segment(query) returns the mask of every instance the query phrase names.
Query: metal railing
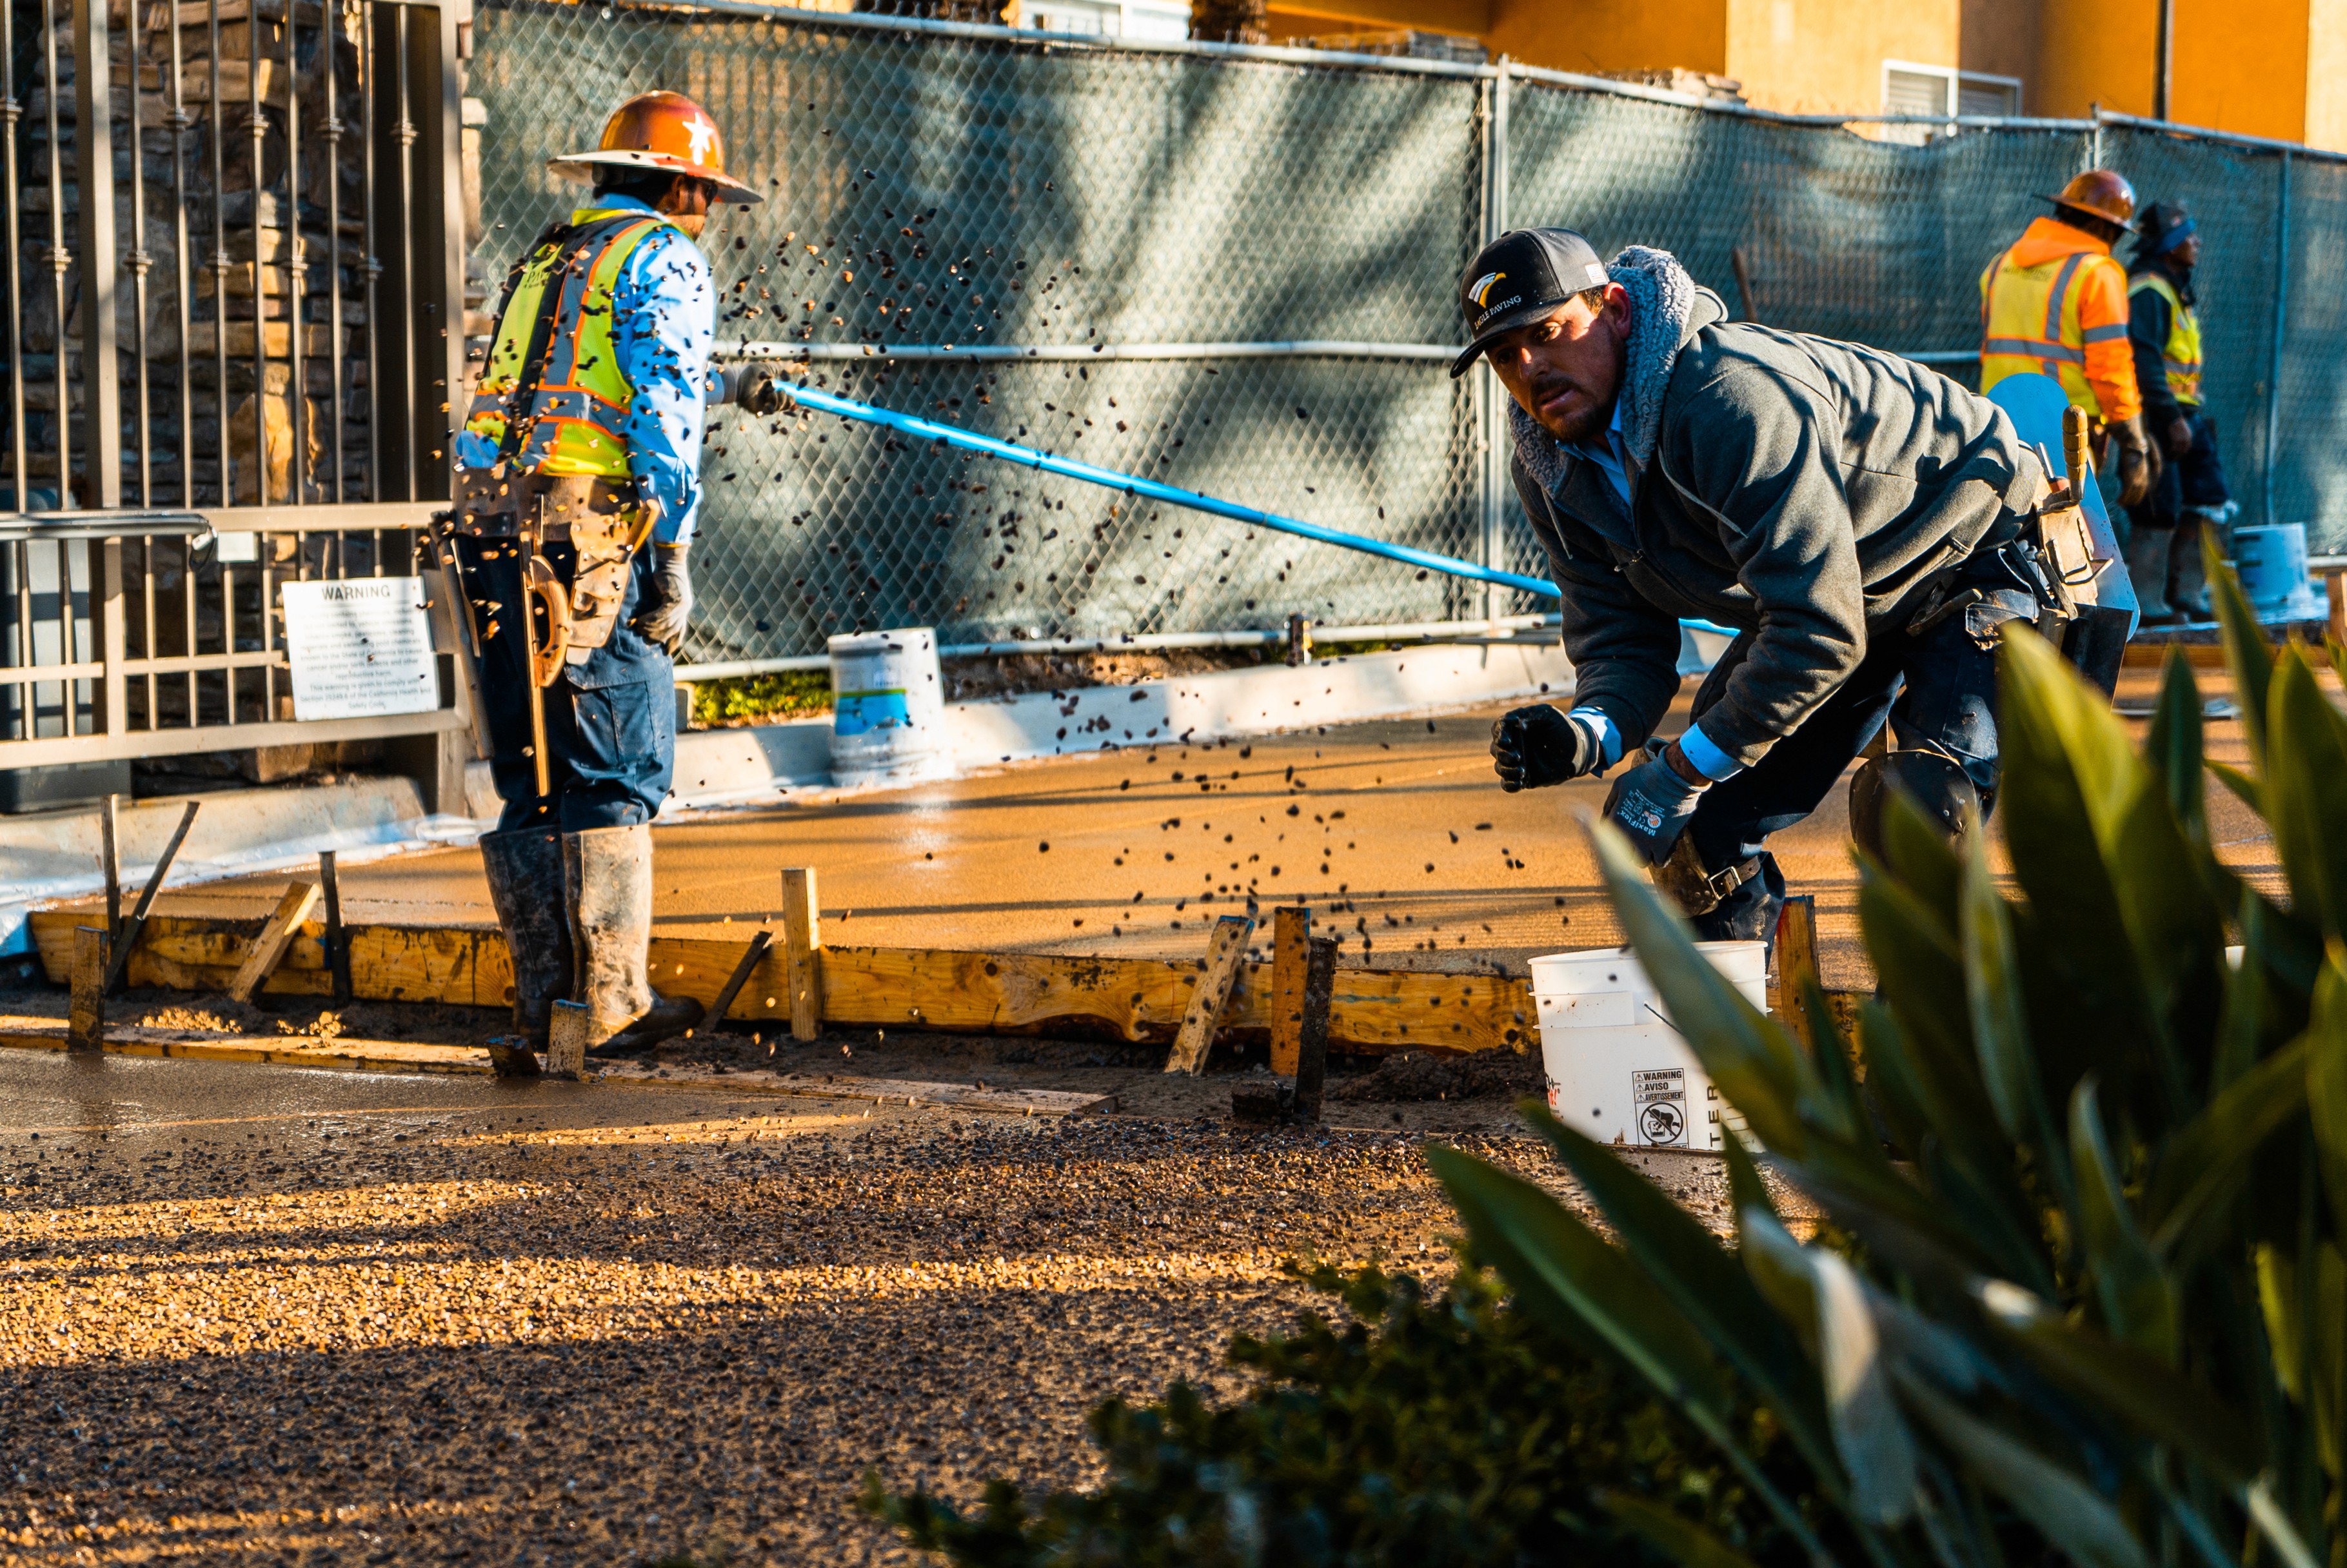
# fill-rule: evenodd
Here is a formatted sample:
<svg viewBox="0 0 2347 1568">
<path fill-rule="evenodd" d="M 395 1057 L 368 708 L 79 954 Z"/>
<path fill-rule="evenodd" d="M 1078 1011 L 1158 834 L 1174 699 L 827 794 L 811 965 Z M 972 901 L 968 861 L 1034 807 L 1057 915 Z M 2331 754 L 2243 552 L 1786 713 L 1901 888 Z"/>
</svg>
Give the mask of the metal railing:
<svg viewBox="0 0 2347 1568">
<path fill-rule="evenodd" d="M 462 728 L 469 721 L 466 691 L 453 665 L 455 626 L 443 612 L 433 619 L 440 676 L 436 709 L 391 717 L 304 722 L 294 719 L 278 589 L 288 581 L 414 576 L 428 503 L 345 508 L 281 508 L 266 529 L 217 533 L 193 514 L 141 517 L 88 515 L 0 520 L 0 766 L 26 766 L 434 733 Z M 445 604 L 434 572 L 426 596 L 436 611 Z"/>
<path fill-rule="evenodd" d="M 466 239 L 458 152 L 465 0 L 0 0 L 0 54 L 9 71 L 0 111 L 0 179 L 7 206 L 5 436 L 0 438 L 0 767 L 419 733 L 463 723 L 449 696 L 436 713 L 311 723 L 291 717 L 278 584 L 318 578 L 413 574 L 414 534 L 446 487 L 446 413 L 462 384 Z"/>
</svg>

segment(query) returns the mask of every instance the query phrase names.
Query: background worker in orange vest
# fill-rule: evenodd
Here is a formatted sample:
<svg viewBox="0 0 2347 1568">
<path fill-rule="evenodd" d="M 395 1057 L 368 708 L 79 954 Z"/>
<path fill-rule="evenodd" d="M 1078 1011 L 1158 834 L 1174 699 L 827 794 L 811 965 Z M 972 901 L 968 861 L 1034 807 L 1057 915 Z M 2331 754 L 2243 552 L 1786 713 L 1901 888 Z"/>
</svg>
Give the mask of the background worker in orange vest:
<svg viewBox="0 0 2347 1568">
<path fill-rule="evenodd" d="M 1981 390 L 1984 394 L 2009 375 L 2037 372 L 2057 380 L 2072 402 L 2098 423 L 2096 449 L 2098 458 L 2106 443 L 2117 445 L 2121 504 L 2133 507 L 2148 494 L 2159 460 L 2146 435 L 2129 334 L 2127 276 L 2110 251 L 2121 234 L 2133 231 L 2136 200 L 2130 183 L 2112 169 L 2091 169 L 2074 178 L 2052 201 L 2055 213 L 2034 220 L 2021 237 L 1991 262 L 1982 275 L 1983 339 Z"/>
<path fill-rule="evenodd" d="M 644 1050 L 701 1020 L 699 1002 L 660 995 L 647 973 L 652 897 L 651 821 L 670 792 L 674 756 L 674 654 L 692 601 L 686 561 L 696 518 L 716 306 L 710 265 L 695 243 L 713 204 L 761 200 L 725 171 L 723 145 L 709 115 L 683 95 L 658 90 L 630 98 L 609 117 L 597 149 L 551 161 L 551 173 L 593 183 L 594 195 L 540 235 L 509 273 L 488 358 L 456 447 L 456 559 L 481 621 L 481 692 L 503 817 L 480 842 L 491 892 L 512 959 L 516 1033 L 492 1049 L 500 1074 L 536 1073 L 558 1000 L 586 1007 L 589 1049 L 607 1055 Z"/>
<path fill-rule="evenodd" d="M 2228 527 L 2239 509 L 2230 497 L 2218 451 L 2214 424 L 2202 411 L 2202 341 L 2192 280 L 2201 246 L 2196 221 L 2179 201 L 2148 206 L 2142 216 L 2137 250 L 2130 270 L 2131 341 L 2147 427 L 2166 449 L 2163 468 L 2144 503 L 2131 509 L 2127 559 L 2147 622 L 2207 619 L 2211 612 L 2198 535 L 2203 527 L 2215 531 L 2222 549 Z"/>
</svg>

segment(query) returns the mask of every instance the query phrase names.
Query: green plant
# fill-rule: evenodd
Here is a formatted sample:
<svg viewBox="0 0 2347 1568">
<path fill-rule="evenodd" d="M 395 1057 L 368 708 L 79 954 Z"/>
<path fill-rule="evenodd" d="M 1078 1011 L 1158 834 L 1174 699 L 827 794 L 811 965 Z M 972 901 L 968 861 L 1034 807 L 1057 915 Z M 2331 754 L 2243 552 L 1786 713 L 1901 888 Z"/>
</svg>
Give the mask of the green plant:
<svg viewBox="0 0 2347 1568">
<path fill-rule="evenodd" d="M 833 702 L 828 673 L 823 671 L 793 671 L 695 682 L 693 692 L 693 722 L 702 727 L 718 727 L 830 712 Z"/>
<path fill-rule="evenodd" d="M 864 1503 L 913 1543 L 972 1568 L 1145 1568 L 1149 1565 L 1495 1565 L 1658 1561 L 1595 1500 L 1605 1490 L 1638 1497 L 1660 1526 L 1698 1530 L 1765 1562 L 1799 1563 L 1792 1542 L 1669 1408 L 1615 1366 L 1504 1304 L 1488 1274 L 1463 1266 L 1438 1295 L 1374 1267 L 1347 1276 L 1327 1266 L 1296 1272 L 1342 1308 L 1337 1322 L 1308 1316 L 1292 1335 L 1233 1340 L 1228 1358 L 1257 1378 L 1245 1398 L 1216 1407 L 1182 1382 L 1147 1407 L 1110 1400 L 1092 1412 L 1090 1425 L 1111 1474 L 1099 1490 L 1032 1498 L 998 1480 L 969 1517 L 925 1491 L 893 1495 L 873 1476 Z M 1727 1416 L 1735 1438 L 1778 1488 L 1800 1487 L 1801 1465 L 1748 1404 Z"/>
<path fill-rule="evenodd" d="M 2340 1482 L 2347 1440 L 2347 723 L 2322 694 L 2305 651 L 2270 649 L 2230 577 L 2210 559 L 2252 768 L 2203 763 L 2199 695 L 2181 655 L 2171 656 L 2147 743 L 2138 754 L 2106 703 L 2030 631 L 2010 633 L 1999 655 L 2005 771 L 1999 812 L 2020 897 L 2001 892 L 1980 840 L 1959 857 L 1902 802 L 1889 826 L 1888 864 L 1862 864 L 1860 918 L 1881 989 L 1862 1012 L 1863 1086 L 1819 995 L 1808 996 L 1798 1032 L 1756 1012 L 1703 958 L 1615 836 L 1594 829 L 1612 897 L 1676 1021 L 1766 1156 L 1823 1207 L 1844 1246 L 1798 1244 L 1739 1145 L 1728 1149 L 1740 1243 L 1732 1254 L 1607 1151 L 1537 1111 L 1532 1122 L 1604 1212 L 1612 1242 L 1526 1179 L 1440 1146 L 1430 1151 L 1479 1255 L 1498 1267 L 1523 1310 L 1604 1348 L 1700 1428 L 1819 1563 L 1980 1566 L 2065 1560 L 2106 1568 L 2275 1561 L 2301 1568 L 2347 1563 Z M 2288 898 L 2270 897 L 2218 858 L 2204 806 L 2203 771 L 2213 771 L 2270 826 Z M 1769 1411 L 1847 1538 L 1814 1533 L 1732 1424 L 1743 1397 Z M 1683 1522 L 1645 1534 L 1687 1563 L 1735 1563 L 1734 1544 Z"/>
</svg>

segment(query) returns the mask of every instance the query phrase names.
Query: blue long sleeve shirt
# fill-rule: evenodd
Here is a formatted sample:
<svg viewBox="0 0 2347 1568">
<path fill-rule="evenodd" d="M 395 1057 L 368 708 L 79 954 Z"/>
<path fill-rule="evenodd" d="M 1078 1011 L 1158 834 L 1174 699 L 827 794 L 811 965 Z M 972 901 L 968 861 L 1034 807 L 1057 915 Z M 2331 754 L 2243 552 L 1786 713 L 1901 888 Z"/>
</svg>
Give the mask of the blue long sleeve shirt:
<svg viewBox="0 0 2347 1568">
<path fill-rule="evenodd" d="M 623 430 L 630 472 L 641 497 L 658 502 L 661 515 L 652 538 L 661 545 L 683 545 L 693 538 L 702 492 L 698 470 L 705 426 L 705 393 L 715 326 L 715 293 L 711 266 L 690 237 L 665 224 L 637 245 L 623 264 L 614 287 L 613 340 L 620 367 L 633 392 Z M 459 468 L 487 468 L 497 461 L 497 444 L 473 433 L 459 431 L 454 448 Z M 647 203 L 623 196 L 606 194 L 576 214 L 580 219 L 600 211 L 654 211 Z"/>
</svg>

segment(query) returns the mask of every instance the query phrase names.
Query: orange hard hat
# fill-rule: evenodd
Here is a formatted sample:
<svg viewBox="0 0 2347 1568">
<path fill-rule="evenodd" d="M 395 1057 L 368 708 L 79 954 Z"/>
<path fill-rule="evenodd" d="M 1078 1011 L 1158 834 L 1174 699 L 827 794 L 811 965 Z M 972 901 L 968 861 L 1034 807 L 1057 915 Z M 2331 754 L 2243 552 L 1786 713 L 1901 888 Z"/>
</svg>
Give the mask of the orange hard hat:
<svg viewBox="0 0 2347 1568">
<path fill-rule="evenodd" d="M 712 119 L 696 102 L 679 93 L 658 89 L 629 98 L 608 118 L 597 149 L 549 160 L 548 170 L 569 179 L 592 180 L 596 166 L 618 166 L 671 171 L 708 181 L 716 188 L 715 200 L 746 205 L 760 202 L 761 196 L 726 174 L 723 139 Z"/>
<path fill-rule="evenodd" d="M 2115 170 L 2105 169 L 2089 169 L 2073 178 L 2056 197 L 2044 198 L 2058 207 L 2067 207 L 2109 221 L 2128 231 L 2135 231 L 2136 195 L 2129 181 Z"/>
</svg>

